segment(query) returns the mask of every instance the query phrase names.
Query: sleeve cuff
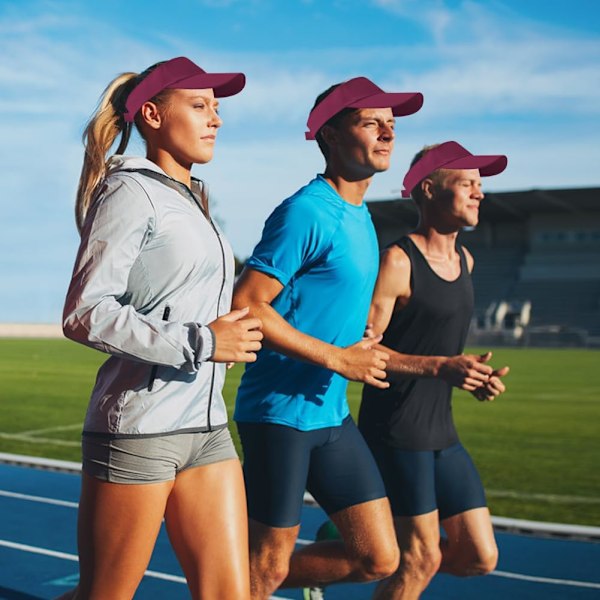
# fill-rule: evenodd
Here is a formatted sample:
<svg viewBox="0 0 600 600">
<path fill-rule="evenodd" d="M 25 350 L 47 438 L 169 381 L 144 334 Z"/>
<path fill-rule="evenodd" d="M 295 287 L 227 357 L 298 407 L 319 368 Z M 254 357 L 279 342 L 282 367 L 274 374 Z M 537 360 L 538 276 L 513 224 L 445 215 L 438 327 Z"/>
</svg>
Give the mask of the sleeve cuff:
<svg viewBox="0 0 600 600">
<path fill-rule="evenodd" d="M 197 368 L 199 363 L 208 361 L 212 359 L 216 345 L 214 333 L 208 326 L 204 326 L 197 323 L 186 323 L 190 330 L 190 343 L 194 351 L 195 357 L 194 361 Z"/>
</svg>

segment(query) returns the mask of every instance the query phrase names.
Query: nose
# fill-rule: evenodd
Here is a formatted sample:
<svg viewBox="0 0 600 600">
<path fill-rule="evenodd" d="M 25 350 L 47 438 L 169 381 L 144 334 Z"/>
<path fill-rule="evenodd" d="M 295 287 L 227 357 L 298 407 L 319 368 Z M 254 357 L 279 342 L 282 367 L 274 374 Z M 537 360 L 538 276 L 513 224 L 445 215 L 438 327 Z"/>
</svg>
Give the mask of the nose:
<svg viewBox="0 0 600 600">
<path fill-rule="evenodd" d="M 386 123 L 381 126 L 380 139 L 387 141 L 392 141 L 395 137 L 395 133 L 393 128 L 392 125 Z"/>
<path fill-rule="evenodd" d="M 472 196 L 480 201 L 484 199 L 484 194 L 481 187 L 481 184 L 479 184 L 475 186 Z"/>
<path fill-rule="evenodd" d="M 211 113 L 210 126 L 217 128 L 219 128 L 222 124 L 222 120 L 219 115 L 215 108 L 211 109 Z"/>
</svg>

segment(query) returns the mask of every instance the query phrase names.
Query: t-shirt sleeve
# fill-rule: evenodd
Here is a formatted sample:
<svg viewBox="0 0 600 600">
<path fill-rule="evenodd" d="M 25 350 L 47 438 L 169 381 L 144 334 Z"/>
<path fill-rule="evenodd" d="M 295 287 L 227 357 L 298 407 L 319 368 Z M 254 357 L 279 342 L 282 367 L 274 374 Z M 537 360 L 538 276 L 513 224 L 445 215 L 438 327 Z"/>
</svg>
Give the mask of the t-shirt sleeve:
<svg viewBox="0 0 600 600">
<path fill-rule="evenodd" d="M 332 235 L 331 224 L 324 211 L 318 211 L 320 199 L 312 196 L 306 196 L 299 198 L 292 198 L 285 201 L 270 215 L 265 224 L 261 239 L 247 263 L 248 267 L 272 275 L 284 286 L 298 273 L 308 268 L 320 260 L 329 248 Z"/>
</svg>

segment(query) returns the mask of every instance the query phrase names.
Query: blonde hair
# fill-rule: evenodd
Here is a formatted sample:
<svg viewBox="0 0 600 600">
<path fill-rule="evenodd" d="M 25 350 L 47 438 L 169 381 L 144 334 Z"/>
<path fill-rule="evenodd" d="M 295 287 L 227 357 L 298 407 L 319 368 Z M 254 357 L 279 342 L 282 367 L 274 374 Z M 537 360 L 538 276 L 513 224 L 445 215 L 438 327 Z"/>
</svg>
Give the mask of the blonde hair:
<svg viewBox="0 0 600 600">
<path fill-rule="evenodd" d="M 129 72 L 119 75 L 105 88 L 97 107 L 87 124 L 82 137 L 84 148 L 84 158 L 76 197 L 75 214 L 78 231 L 81 232 L 85 219 L 98 188 L 106 174 L 107 155 L 120 133 L 121 139 L 115 154 L 124 154 L 131 135 L 132 125 L 124 120 L 125 105 L 127 98 L 133 89 L 151 72 L 161 63 L 156 63 L 140 74 Z M 165 89 L 149 100 L 160 105 L 164 105 L 172 90 Z M 135 119 L 135 125 L 143 139 L 138 113 Z"/>
</svg>

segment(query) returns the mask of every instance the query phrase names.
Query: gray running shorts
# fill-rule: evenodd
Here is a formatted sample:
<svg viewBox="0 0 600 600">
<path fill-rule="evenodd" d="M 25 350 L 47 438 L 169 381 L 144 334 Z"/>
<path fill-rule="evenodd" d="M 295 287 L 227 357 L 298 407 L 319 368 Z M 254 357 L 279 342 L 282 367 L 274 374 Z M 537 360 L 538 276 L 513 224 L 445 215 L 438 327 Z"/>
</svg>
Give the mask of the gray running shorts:
<svg viewBox="0 0 600 600">
<path fill-rule="evenodd" d="M 216 430 L 208 432 L 186 433 L 147 437 L 115 439 L 108 436 L 82 435 L 82 468 L 85 473 L 100 480 L 113 483 L 134 484 L 156 483 L 174 480 L 177 474 L 190 468 L 238 458 L 227 426 Z"/>
</svg>

